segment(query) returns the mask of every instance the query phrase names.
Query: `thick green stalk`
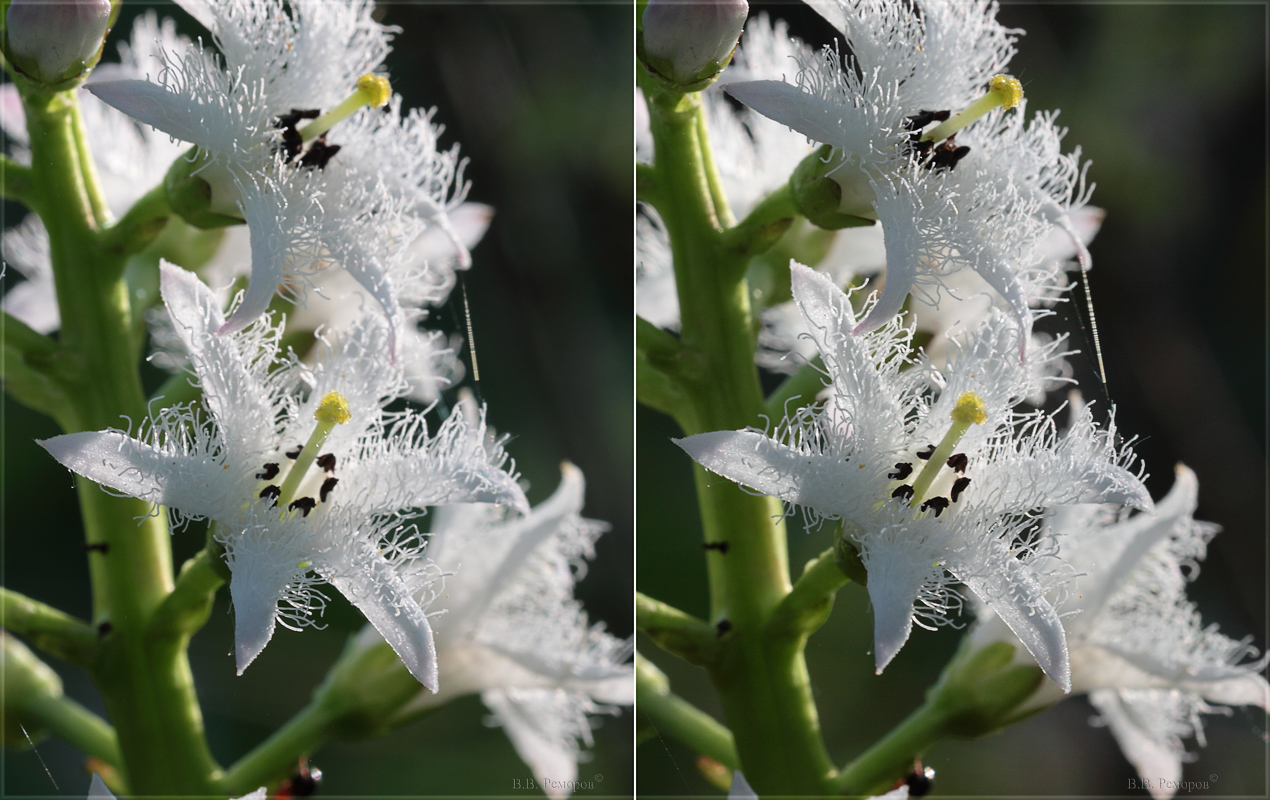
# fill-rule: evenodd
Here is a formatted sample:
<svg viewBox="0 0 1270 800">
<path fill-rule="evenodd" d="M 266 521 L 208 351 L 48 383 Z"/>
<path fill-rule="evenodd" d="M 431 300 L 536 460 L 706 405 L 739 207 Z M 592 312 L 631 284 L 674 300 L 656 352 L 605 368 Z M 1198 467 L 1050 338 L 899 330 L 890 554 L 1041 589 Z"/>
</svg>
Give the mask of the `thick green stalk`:
<svg viewBox="0 0 1270 800">
<path fill-rule="evenodd" d="M 19 201 L 31 206 L 30 198 L 34 193 L 34 182 L 33 171 L 29 168 L 21 165 L 9 156 L 0 154 L 0 197 Z"/>
<path fill-rule="evenodd" d="M 271 786 L 285 778 L 296 762 L 297 755 L 312 753 L 330 737 L 339 712 L 315 701 L 273 733 L 267 740 L 230 768 L 218 782 L 217 794 L 228 796 L 241 796 L 261 786 Z"/>
<path fill-rule="evenodd" d="M 666 676 L 651 663 L 636 653 L 636 693 L 637 711 L 651 722 L 659 734 L 668 735 L 682 742 L 697 752 L 713 759 L 733 770 L 741 768 L 732 734 L 722 725 L 705 713 L 671 691 Z"/>
<path fill-rule="evenodd" d="M 86 755 L 99 759 L 116 768 L 120 765 L 121 759 L 118 741 L 114 730 L 109 724 L 72 699 L 64 696 L 54 697 L 41 696 L 16 704 L 19 712 L 30 717 L 48 728 L 50 732 L 72 745 Z"/>
<path fill-rule="evenodd" d="M 695 466 L 694 475 L 706 543 L 727 544 L 706 553 L 713 622 L 726 630 L 711 676 L 720 693 L 746 776 L 759 794 L 824 794 L 834 770 L 823 747 L 800 642 L 766 640 L 763 630 L 772 613 L 790 589 L 784 527 L 778 504 L 770 498 L 752 496 L 727 480 Z M 658 208 L 670 236 L 680 308 L 682 346 L 699 358 L 699 367 L 679 376 L 693 413 L 676 415 L 686 433 L 736 429 L 759 423 L 764 405 L 754 361 L 755 337 L 745 273 L 749 254 L 725 247 L 720 221 L 732 221 L 711 160 L 699 97 L 661 92 L 651 85 L 645 87 L 656 154 L 653 174 L 658 188 Z"/>
<path fill-rule="evenodd" d="M 89 664 L 95 656 L 99 647 L 97 633 L 88 624 L 74 618 L 57 609 L 0 586 L 0 626 L 6 629 L 22 635 L 41 650 L 63 660 L 82 666 Z"/>
<path fill-rule="evenodd" d="M 159 655 L 149 651 L 144 637 L 150 617 L 172 589 L 172 563 L 166 519 L 141 500 L 111 496 L 89 481 L 80 480 L 78 490 L 86 538 L 95 549 L 89 552 L 95 619 L 103 633 L 101 653 L 92 672 L 118 734 L 128 785 L 138 794 L 207 794 L 216 768 L 203 737 L 202 722 L 184 649 Z M 24 96 L 33 161 L 39 173 L 37 206 L 48 231 L 62 324 L 60 343 L 79 360 L 77 374 L 68 378 L 72 408 L 68 421 L 70 430 L 97 430 L 112 426 L 141 423 L 147 413 L 132 344 L 130 311 L 122 257 L 102 250 L 95 232 L 101 217 L 92 166 L 80 162 L 88 147 L 77 134 L 74 92 L 47 95 L 31 91 Z"/>
<path fill-rule="evenodd" d="M 863 796 L 884 792 L 899 777 L 903 776 L 912 766 L 914 758 L 947 735 L 951 714 L 940 702 L 927 702 L 840 772 L 832 782 L 836 793 Z"/>
</svg>

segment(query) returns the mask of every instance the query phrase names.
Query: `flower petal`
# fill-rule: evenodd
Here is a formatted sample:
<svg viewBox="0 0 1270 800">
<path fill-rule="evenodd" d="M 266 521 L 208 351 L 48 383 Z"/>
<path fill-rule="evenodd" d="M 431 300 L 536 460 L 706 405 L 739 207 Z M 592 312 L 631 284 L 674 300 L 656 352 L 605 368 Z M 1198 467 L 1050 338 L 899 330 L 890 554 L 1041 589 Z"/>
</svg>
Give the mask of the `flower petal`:
<svg viewBox="0 0 1270 800">
<path fill-rule="evenodd" d="M 554 800 L 561 800 L 569 796 L 571 790 L 565 786 L 578 778 L 578 755 L 573 729 L 577 723 L 572 707 L 566 704 L 563 708 L 551 690 L 490 690 L 482 693 L 482 700 L 505 730 L 519 756 L 530 768 L 546 794 Z M 581 724 L 588 724 L 584 715 Z"/>
<path fill-rule="evenodd" d="M 1106 722 L 1126 758 L 1144 779 L 1154 800 L 1169 800 L 1176 792 L 1168 787 L 1177 785 L 1182 775 L 1181 757 L 1167 741 L 1162 741 L 1141 725 L 1130 707 L 1123 703 L 1119 692 L 1110 689 L 1092 692 L 1088 698 Z"/>
<path fill-rule="evenodd" d="M 1044 671 L 1066 692 L 1071 692 L 1071 672 L 1066 637 L 1058 614 L 1045 598 L 1045 590 L 1025 562 L 1018 560 L 998 542 L 999 557 L 996 564 L 962 564 L 950 557 L 947 569 L 989 606 L 1014 633 Z"/>
<path fill-rule="evenodd" d="M 783 124 L 817 142 L 834 144 L 842 138 L 841 118 L 843 109 L 817 96 L 780 81 L 751 81 L 728 84 L 724 89 L 733 97 L 766 117 Z"/>
<path fill-rule="evenodd" d="M 201 124 L 203 111 L 188 99 L 155 83 L 143 80 L 94 81 L 84 85 L 85 89 L 107 104 L 138 121 L 151 126 L 179 140 L 202 145 L 208 144 L 206 133 Z"/>
<path fill-rule="evenodd" d="M 189 516 L 213 517 L 234 503 L 224 497 L 224 466 L 205 454 L 184 455 L 165 452 L 117 431 L 68 433 L 38 442 L 65 467 L 117 492 L 160 505 L 177 508 Z"/>
<path fill-rule="evenodd" d="M 815 454 L 802 453 L 763 434 L 751 431 L 719 431 L 694 435 L 674 441 L 704 468 L 758 492 L 792 503 L 809 507 L 826 516 L 845 513 L 844 488 L 852 477 L 855 468 L 839 469 L 842 459 Z"/>
<path fill-rule="evenodd" d="M 436 650 L 431 629 L 425 612 L 411 596 L 410 591 L 393 566 L 368 539 L 356 535 L 337 563 L 318 567 L 318 571 L 361 611 L 399 656 L 412 675 L 434 694 L 438 689 Z"/>
</svg>

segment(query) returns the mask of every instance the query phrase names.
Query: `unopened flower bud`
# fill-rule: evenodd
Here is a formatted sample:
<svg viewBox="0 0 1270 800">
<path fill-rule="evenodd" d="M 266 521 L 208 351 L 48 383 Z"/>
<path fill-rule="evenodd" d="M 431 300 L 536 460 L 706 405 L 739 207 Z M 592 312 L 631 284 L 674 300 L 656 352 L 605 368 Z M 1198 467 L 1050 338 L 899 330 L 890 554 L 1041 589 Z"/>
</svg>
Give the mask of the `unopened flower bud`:
<svg viewBox="0 0 1270 800">
<path fill-rule="evenodd" d="M 664 79 L 689 91 L 699 90 L 713 80 L 730 61 L 749 11 L 746 0 L 649 0 L 642 17 L 642 54 L 647 65 Z"/>
<path fill-rule="evenodd" d="M 7 11 L 5 33 L 5 52 L 14 67 L 31 79 L 57 89 L 66 88 L 85 75 L 100 57 L 111 14 L 111 3 L 107 0 L 12 0 Z"/>
</svg>

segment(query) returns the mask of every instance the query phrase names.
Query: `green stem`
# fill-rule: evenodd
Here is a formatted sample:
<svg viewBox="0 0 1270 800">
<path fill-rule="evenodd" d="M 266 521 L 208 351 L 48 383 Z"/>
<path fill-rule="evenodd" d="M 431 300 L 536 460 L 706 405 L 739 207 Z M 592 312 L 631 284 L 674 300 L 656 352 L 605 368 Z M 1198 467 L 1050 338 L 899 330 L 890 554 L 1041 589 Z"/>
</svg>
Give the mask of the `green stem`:
<svg viewBox="0 0 1270 800">
<path fill-rule="evenodd" d="M 35 179 L 33 171 L 28 167 L 23 166 L 7 155 L 0 155 L 0 197 L 21 202 L 30 207 L 34 207 L 32 198 L 35 194 Z"/>
<path fill-rule="evenodd" d="M 172 213 L 164 186 L 160 184 L 138 199 L 119 221 L 101 232 L 99 241 L 101 248 L 113 254 L 126 256 L 143 250 L 160 235 Z"/>
<path fill-rule="evenodd" d="M 651 722 L 659 734 L 668 735 L 684 743 L 697 752 L 715 760 L 732 770 L 741 769 L 741 764 L 732 735 L 725 727 L 704 712 L 670 691 L 667 677 L 651 663 L 636 653 L 636 710 Z"/>
<path fill-rule="evenodd" d="M 763 634 L 768 619 L 790 589 L 784 526 L 779 505 L 773 499 L 749 494 L 727 480 L 693 466 L 705 542 L 728 544 L 728 550 L 712 549 L 706 554 L 713 623 L 728 623 L 710 675 L 720 695 L 748 779 L 759 794 L 825 794 L 833 768 L 821 739 L 801 645 L 798 641 L 769 642 Z M 659 209 L 670 238 L 681 314 L 681 347 L 699 361 L 699 367 L 678 372 L 692 412 L 675 416 L 687 433 L 735 429 L 758 423 L 764 406 L 754 359 L 755 343 L 744 254 L 724 247 L 718 221 L 731 219 L 712 161 L 699 96 L 646 90 L 656 154 L 655 175 L 660 194 Z"/>
<path fill-rule="evenodd" d="M 725 231 L 720 239 L 723 248 L 747 260 L 764 252 L 777 242 L 799 215 L 789 184 L 785 183 L 767 196 L 738 224 Z"/>
<path fill-rule="evenodd" d="M 16 707 L 86 755 L 99 759 L 116 768 L 122 764 L 118 740 L 114 729 L 102 719 L 73 700 L 64 696 L 36 696 L 27 701 L 18 701 Z"/>
<path fill-rule="evenodd" d="M 98 649 L 98 634 L 90 625 L 47 605 L 0 586 L 0 627 L 23 635 L 41 650 L 65 661 L 83 666 L 91 663 Z"/>
<path fill-rule="evenodd" d="M 807 635 L 819 628 L 828 618 L 836 592 L 850 581 L 839 564 L 839 557 L 833 547 L 806 564 L 802 575 L 774 612 L 767 626 L 769 634 L 776 636 Z"/>
<path fill-rule="evenodd" d="M 0 311 L 0 335 L 6 345 L 19 351 L 25 356 L 48 359 L 56 355 L 59 350 L 58 343 L 51 338 L 32 329 L 25 323 L 6 312 Z"/>
<path fill-rule="evenodd" d="M 150 620 L 147 634 L 153 642 L 165 638 L 187 639 L 205 623 L 211 610 L 216 590 L 225 583 L 213 566 L 208 550 L 204 549 L 184 564 L 173 590 L 156 610 Z"/>
<path fill-rule="evenodd" d="M 275 732 L 264 742 L 226 771 L 216 785 L 215 794 L 233 797 L 243 795 L 262 786 L 272 786 L 289 776 L 299 754 L 311 754 L 329 738 L 338 716 L 338 712 L 316 702 L 309 705 Z"/>
<path fill-rule="evenodd" d="M 216 767 L 203 736 L 202 721 L 184 647 L 153 651 L 144 639 L 150 617 L 172 589 L 171 547 L 165 516 L 156 515 L 148 502 L 109 495 L 87 480 L 77 482 L 86 539 L 95 549 L 88 554 L 96 621 L 111 623 L 91 672 L 117 730 L 127 783 L 138 794 L 208 794 Z M 39 165 L 39 207 L 57 211 L 45 215 L 62 324 L 60 343 L 78 361 L 67 392 L 73 409 L 62 422 L 72 431 L 97 430 L 120 424 L 122 416 L 138 425 L 146 416 L 146 407 L 132 346 L 130 301 L 123 277 L 124 258 L 101 249 L 96 232 L 99 213 L 95 175 L 91 162 L 81 163 L 87 145 L 77 133 L 75 92 L 38 96 L 33 91 L 25 96 L 33 164 Z"/>
<path fill-rule="evenodd" d="M 92 155 L 88 137 L 83 124 L 82 113 L 78 102 L 72 102 L 70 106 L 71 121 L 76 147 L 78 164 L 84 191 L 92 212 L 96 228 L 100 229 L 109 226 L 113 220 L 108 204 L 101 189 Z"/>
<path fill-rule="evenodd" d="M 701 155 L 701 164 L 709 188 L 717 219 L 724 229 L 731 228 L 737 224 L 729 205 L 714 159 L 709 140 L 708 126 L 704 113 L 697 113 L 696 118 L 696 132 Z"/>
<path fill-rule="evenodd" d="M 770 419 L 779 420 L 814 402 L 817 394 L 825 388 L 826 375 L 821 357 L 818 355 L 810 361 L 802 365 L 798 370 L 783 381 L 766 400 L 765 413 Z"/>
<path fill-rule="evenodd" d="M 950 713 L 938 703 L 927 702 L 841 771 L 832 781 L 833 792 L 857 796 L 866 796 L 887 790 L 896 779 L 903 776 L 912 766 L 915 757 L 946 736 Z"/>
<path fill-rule="evenodd" d="M 638 629 L 647 634 L 663 649 L 696 665 L 707 665 L 715 660 L 719 646 L 719 633 L 716 628 L 680 610 L 637 592 L 636 597 L 636 619 Z"/>
<path fill-rule="evenodd" d="M 636 199 L 649 204 L 655 208 L 658 196 L 658 188 L 655 170 L 650 165 L 637 163 L 636 168 Z"/>
</svg>

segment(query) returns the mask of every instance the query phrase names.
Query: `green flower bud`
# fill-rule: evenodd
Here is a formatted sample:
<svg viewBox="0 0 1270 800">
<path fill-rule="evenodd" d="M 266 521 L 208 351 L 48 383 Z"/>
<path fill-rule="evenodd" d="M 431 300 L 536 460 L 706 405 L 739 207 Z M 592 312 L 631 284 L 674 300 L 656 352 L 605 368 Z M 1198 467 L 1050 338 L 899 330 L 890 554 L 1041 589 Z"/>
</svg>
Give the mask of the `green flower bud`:
<svg viewBox="0 0 1270 800">
<path fill-rule="evenodd" d="M 816 226 L 830 230 L 871 225 L 876 221 L 876 213 L 872 206 L 873 191 L 865 175 L 833 154 L 831 145 L 824 145 L 802 160 L 791 176 L 790 182 L 795 204 L 801 213 Z"/>
<path fill-rule="evenodd" d="M 37 726 L 24 712 L 25 708 L 42 700 L 60 698 L 63 692 L 61 680 L 55 672 L 17 639 L 6 631 L 0 630 L 0 657 L 3 661 L 3 673 L 5 706 L 3 716 L 3 725 L 0 729 L 0 742 L 3 746 L 18 749 L 25 749 L 44 734 L 43 728 Z"/>
<path fill-rule="evenodd" d="M 12 0 L 8 7 L 4 37 L 5 54 L 16 69 L 33 80 L 56 90 L 68 88 L 83 78 L 99 60 L 111 15 L 111 3 L 107 0 Z"/>
<path fill-rule="evenodd" d="M 681 91 L 697 91 L 710 84 L 730 61 L 748 14 L 747 0 L 649 0 L 642 16 L 642 35 L 639 42 L 639 56 L 652 71 Z"/>
<path fill-rule="evenodd" d="M 244 223 L 241 213 L 236 204 L 240 194 L 229 173 L 220 164 L 211 164 L 194 148 L 172 164 L 164 178 L 164 185 L 169 205 L 173 211 L 189 224 L 200 229 L 218 228 Z"/>
<path fill-rule="evenodd" d="M 966 738 L 980 737 L 1001 730 L 1043 709 L 1027 704 L 1046 678 L 1040 667 L 1033 661 L 1017 662 L 1014 645 L 1004 642 L 998 642 L 976 649 L 967 636 L 957 654 L 945 669 L 939 681 L 930 691 L 930 702 L 944 711 L 948 719 L 945 730 L 951 735 Z"/>
</svg>

